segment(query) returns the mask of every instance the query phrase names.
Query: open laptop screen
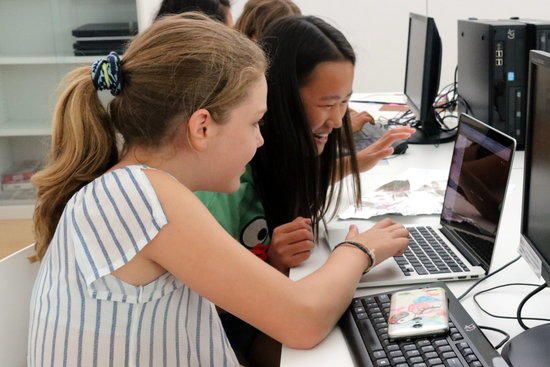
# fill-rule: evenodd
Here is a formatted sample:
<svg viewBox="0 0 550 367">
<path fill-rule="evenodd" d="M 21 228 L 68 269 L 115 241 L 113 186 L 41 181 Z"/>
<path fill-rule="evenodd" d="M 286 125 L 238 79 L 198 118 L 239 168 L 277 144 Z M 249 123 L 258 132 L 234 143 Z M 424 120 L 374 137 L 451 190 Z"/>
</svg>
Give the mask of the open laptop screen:
<svg viewBox="0 0 550 367">
<path fill-rule="evenodd" d="M 454 148 L 441 219 L 442 224 L 451 226 L 482 263 L 488 268 L 492 254 L 510 172 L 515 143 L 513 139 L 464 114 L 460 118 L 459 128 Z"/>
</svg>

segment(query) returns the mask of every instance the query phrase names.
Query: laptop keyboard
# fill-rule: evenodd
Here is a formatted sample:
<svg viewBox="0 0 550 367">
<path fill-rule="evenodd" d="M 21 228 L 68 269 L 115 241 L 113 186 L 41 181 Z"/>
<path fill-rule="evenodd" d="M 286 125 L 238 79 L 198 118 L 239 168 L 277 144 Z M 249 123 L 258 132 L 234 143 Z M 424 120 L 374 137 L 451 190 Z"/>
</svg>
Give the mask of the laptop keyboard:
<svg viewBox="0 0 550 367">
<path fill-rule="evenodd" d="M 375 367 L 383 367 L 387 366 L 400 367 L 477 367 L 483 366 L 475 352 L 476 348 L 471 346 L 469 342 L 449 319 L 449 332 L 444 335 L 423 337 L 416 339 L 407 339 L 403 341 L 395 341 L 389 338 L 387 331 L 391 294 L 382 294 L 380 295 L 355 298 L 350 307 L 353 318 L 363 337 L 369 343 L 365 343 L 369 356 Z"/>
<path fill-rule="evenodd" d="M 394 257 L 395 260 L 406 277 L 415 273 L 420 275 L 466 272 L 471 271 L 440 237 L 432 227 L 408 227 L 410 233 L 409 240 L 409 246 L 403 255 Z"/>
</svg>

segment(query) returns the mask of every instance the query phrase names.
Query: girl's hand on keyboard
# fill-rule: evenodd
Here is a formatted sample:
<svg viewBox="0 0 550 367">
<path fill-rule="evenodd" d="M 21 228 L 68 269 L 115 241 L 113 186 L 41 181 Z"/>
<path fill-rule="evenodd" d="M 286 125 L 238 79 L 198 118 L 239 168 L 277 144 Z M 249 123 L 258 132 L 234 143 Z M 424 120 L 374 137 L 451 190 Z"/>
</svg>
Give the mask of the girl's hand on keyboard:
<svg viewBox="0 0 550 367">
<path fill-rule="evenodd" d="M 409 240 L 409 231 L 402 225 L 388 218 L 386 218 L 377 223 L 369 230 L 359 233 L 355 225 L 351 225 L 346 240 L 357 242 L 374 252 L 376 259 L 376 265 L 390 257 L 402 255 L 408 246 Z"/>
</svg>

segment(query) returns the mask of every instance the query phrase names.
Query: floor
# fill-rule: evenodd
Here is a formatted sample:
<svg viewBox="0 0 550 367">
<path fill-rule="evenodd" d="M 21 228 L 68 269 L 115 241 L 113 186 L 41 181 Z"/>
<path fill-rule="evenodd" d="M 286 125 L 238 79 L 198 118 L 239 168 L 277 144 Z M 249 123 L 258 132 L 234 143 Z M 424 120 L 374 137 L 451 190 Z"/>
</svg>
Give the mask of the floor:
<svg viewBox="0 0 550 367">
<path fill-rule="evenodd" d="M 25 247 L 34 242 L 33 229 L 32 220 L 28 219 L 29 220 L 0 220 L 0 260 L 13 253 Z"/>
</svg>

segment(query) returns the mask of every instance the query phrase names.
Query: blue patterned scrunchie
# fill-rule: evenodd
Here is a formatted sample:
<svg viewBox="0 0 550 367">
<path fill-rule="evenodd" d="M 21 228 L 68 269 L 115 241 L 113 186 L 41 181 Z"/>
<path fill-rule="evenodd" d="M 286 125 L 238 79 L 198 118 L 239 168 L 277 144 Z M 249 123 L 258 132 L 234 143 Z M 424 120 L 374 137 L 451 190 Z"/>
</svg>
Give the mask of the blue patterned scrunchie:
<svg viewBox="0 0 550 367">
<path fill-rule="evenodd" d="M 112 95 L 115 96 L 119 95 L 122 90 L 123 84 L 123 75 L 121 65 L 121 60 L 119 56 L 116 52 L 110 52 L 106 58 L 95 61 L 92 65 L 91 71 L 91 75 L 94 87 L 99 91 L 109 89 Z"/>
</svg>

